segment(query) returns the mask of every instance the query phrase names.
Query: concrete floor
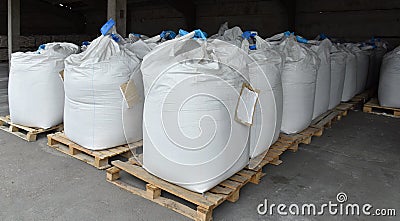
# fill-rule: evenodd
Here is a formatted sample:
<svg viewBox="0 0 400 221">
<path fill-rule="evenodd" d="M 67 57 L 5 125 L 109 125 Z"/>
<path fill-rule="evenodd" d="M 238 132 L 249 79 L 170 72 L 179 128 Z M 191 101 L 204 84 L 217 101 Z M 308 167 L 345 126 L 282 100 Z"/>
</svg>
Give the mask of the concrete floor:
<svg viewBox="0 0 400 221">
<path fill-rule="evenodd" d="M 348 116 L 333 125 L 333 128 L 325 131 L 322 137 L 314 138 L 310 145 L 301 145 L 297 153 L 286 152 L 282 157 L 283 163 L 278 166 L 269 165 L 264 168 L 266 175 L 259 185 L 249 184 L 242 189 L 239 201 L 235 203 L 226 202 L 214 210 L 214 220 L 377 220 L 375 217 L 318 216 L 304 217 L 282 216 L 261 216 L 257 214 L 257 205 L 268 199 L 270 203 L 300 204 L 305 203 L 313 203 L 320 205 L 329 201 L 336 202 L 336 193 L 346 192 L 350 203 L 371 203 L 376 208 L 394 208 L 400 213 L 400 119 L 396 119 L 359 112 L 350 112 Z M 186 218 L 172 211 L 123 190 L 105 181 L 105 173 L 46 146 L 46 136 L 40 136 L 38 142 L 28 143 L 13 135 L 0 131 L 0 214 L 1 220 L 187 220 Z M 7 63 L 0 65 L 0 114 L 7 114 Z M 396 220 L 392 217 L 378 220 Z M 136 185 L 144 185 L 138 182 L 132 182 Z"/>
</svg>

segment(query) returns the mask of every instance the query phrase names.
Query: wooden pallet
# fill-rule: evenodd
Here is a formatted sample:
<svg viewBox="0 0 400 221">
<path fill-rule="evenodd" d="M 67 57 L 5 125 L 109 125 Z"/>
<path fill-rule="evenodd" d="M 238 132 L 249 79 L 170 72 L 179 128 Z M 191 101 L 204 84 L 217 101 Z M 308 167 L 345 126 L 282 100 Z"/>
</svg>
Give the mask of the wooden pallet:
<svg viewBox="0 0 400 221">
<path fill-rule="evenodd" d="M 374 89 L 368 89 L 363 92 L 355 96 L 348 102 L 345 102 L 354 105 L 353 109 L 362 109 L 364 103 L 365 103 L 375 94 L 376 90 Z"/>
<path fill-rule="evenodd" d="M 334 110 L 330 110 L 321 115 L 312 121 L 310 127 L 319 129 L 330 128 L 333 122 L 339 120 L 341 120 L 342 116 L 346 113 L 340 111 Z"/>
<path fill-rule="evenodd" d="M 109 161 L 110 157 L 121 156 L 129 159 L 132 155 L 131 149 L 137 147 L 142 146 L 142 141 L 136 142 L 132 144 L 128 145 L 123 145 L 103 150 L 90 150 L 79 145 L 71 141 L 66 137 L 64 133 L 59 132 L 57 133 L 48 135 L 48 146 L 60 151 L 75 158 L 85 162 L 99 169 L 106 169 L 110 167 Z"/>
<path fill-rule="evenodd" d="M 240 191 L 242 187 L 249 183 L 260 184 L 261 178 L 266 175 L 261 171 L 266 164 L 278 165 L 283 162 L 278 158 L 287 150 L 297 151 L 298 143 L 291 143 L 281 137 L 278 141 L 262 154 L 252 160 L 248 166 L 226 180 L 222 182 L 210 190 L 203 194 L 196 193 L 176 185 L 163 180 L 149 173 L 141 167 L 141 163 L 132 157 L 129 162 L 113 161 L 112 163 L 113 167 L 107 169 L 107 181 L 136 195 L 140 196 L 179 213 L 194 220 L 208 221 L 212 219 L 212 213 L 214 209 L 226 201 L 235 202 L 239 199 Z M 120 180 L 120 170 L 130 174 L 134 177 L 147 183 L 145 189 L 139 188 Z M 185 204 L 161 195 L 162 190 L 167 192 L 196 206 L 195 210 Z"/>
<path fill-rule="evenodd" d="M 400 108 L 398 108 L 384 107 L 379 105 L 378 100 L 377 98 L 373 98 L 368 102 L 365 104 L 364 103 L 363 112 L 375 114 L 388 116 L 398 118 L 400 118 Z"/>
<path fill-rule="evenodd" d="M 334 110 L 341 112 L 341 116 L 346 116 L 348 115 L 348 111 L 352 110 L 353 108 L 354 110 L 354 104 L 348 103 L 340 103 L 339 105 L 334 108 Z"/>
<path fill-rule="evenodd" d="M 193 192 L 181 187 L 163 180 L 149 173 L 140 166 L 131 161 L 129 162 L 113 161 L 112 163 L 114 167 L 107 169 L 107 181 L 111 182 L 119 187 L 139 196 L 143 197 L 158 204 L 175 211 L 194 220 L 208 221 L 212 219 L 212 213 L 215 208 L 226 201 L 235 202 L 239 199 L 240 189 L 248 183 L 253 183 L 258 184 L 261 178 L 265 174 L 256 172 L 252 170 L 244 169 L 205 193 L 201 194 Z M 119 180 L 121 170 L 122 170 L 143 181 L 146 183 L 146 189 L 142 189 L 128 184 L 123 181 Z M 165 191 L 196 206 L 195 210 L 185 204 L 160 195 L 162 191 Z"/>
<path fill-rule="evenodd" d="M 47 129 L 30 127 L 25 126 L 12 123 L 10 119 L 10 116 L 0 116 L 0 129 L 15 135 L 29 142 L 36 141 L 37 139 L 37 135 L 42 133 L 54 131 L 59 131 L 63 130 L 63 124 L 60 124 L 56 126 Z"/>
<path fill-rule="evenodd" d="M 296 152 L 300 143 L 309 144 L 312 136 L 321 136 L 325 127 L 331 124 L 334 120 L 338 120 L 342 116 L 353 106 L 350 105 L 343 105 L 341 110 L 332 110 L 322 115 L 314 121 L 315 125 L 311 126 L 299 133 L 290 135 L 280 134 L 278 141 L 260 155 L 250 160 L 249 165 L 245 168 L 226 180 L 222 182 L 215 187 L 203 194 L 193 192 L 159 178 L 147 172 L 141 165 L 140 161 L 141 157 L 131 158 L 128 162 L 114 161 L 112 163 L 113 167 L 107 169 L 106 174 L 107 181 L 136 195 L 140 196 L 158 204 L 181 214 L 194 220 L 207 221 L 212 220 L 212 216 L 213 210 L 226 201 L 235 202 L 239 199 L 241 188 L 249 183 L 259 184 L 262 177 L 266 175 L 262 170 L 268 164 L 275 165 L 279 165 L 283 162 L 279 157 L 288 150 Z M 145 188 L 141 188 L 131 185 L 120 179 L 120 174 L 121 170 L 146 183 Z M 197 209 L 193 209 L 186 204 L 161 195 L 162 191 L 167 192 L 194 205 Z"/>
</svg>

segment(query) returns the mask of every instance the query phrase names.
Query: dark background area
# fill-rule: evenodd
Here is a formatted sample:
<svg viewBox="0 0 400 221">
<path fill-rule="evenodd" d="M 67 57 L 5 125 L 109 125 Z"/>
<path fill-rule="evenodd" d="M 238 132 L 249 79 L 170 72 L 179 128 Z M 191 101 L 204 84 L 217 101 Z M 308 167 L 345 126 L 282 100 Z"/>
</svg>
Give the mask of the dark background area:
<svg viewBox="0 0 400 221">
<path fill-rule="evenodd" d="M 267 37 L 288 30 L 293 31 L 308 38 L 313 38 L 320 33 L 348 41 L 362 41 L 375 36 L 388 41 L 392 47 L 400 44 L 400 0 L 337 0 L 333 1 L 323 0 L 217 0 L 171 0 L 167 1 L 151 0 L 127 0 L 127 33 L 133 32 L 152 36 L 168 29 L 176 31 L 181 28 L 189 30 L 199 28 L 211 35 L 217 32 L 220 25 L 226 21 L 232 26 L 238 25 L 244 30 L 257 30 L 262 37 Z M 21 34 L 22 38 L 21 48 L 29 49 L 47 41 L 66 41 L 77 42 L 99 36 L 99 29 L 107 19 L 107 0 L 21 0 Z M 6 50 L 7 20 L 7 0 L 0 0 L 0 50 Z"/>
</svg>

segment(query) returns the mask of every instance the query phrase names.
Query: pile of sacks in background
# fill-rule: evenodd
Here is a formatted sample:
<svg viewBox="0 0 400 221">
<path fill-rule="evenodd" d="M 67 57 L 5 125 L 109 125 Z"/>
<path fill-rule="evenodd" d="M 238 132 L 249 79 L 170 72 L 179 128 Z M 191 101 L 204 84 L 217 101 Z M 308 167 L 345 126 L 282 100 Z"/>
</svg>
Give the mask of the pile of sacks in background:
<svg viewBox="0 0 400 221">
<path fill-rule="evenodd" d="M 381 61 L 387 47 L 374 39 L 367 44 L 337 43 L 322 34 L 314 40 L 308 40 L 289 32 L 281 33 L 266 39 L 261 38 L 256 31 L 243 31 L 238 27 L 229 28 L 227 24 L 222 25 L 217 34 L 207 38 L 207 34 L 199 30 L 188 32 L 180 30 L 178 34 L 172 31 L 164 31 L 159 35 L 152 37 L 132 33 L 126 39 L 116 33 L 114 21 L 110 20 L 101 29 L 101 36 L 89 42 L 84 42 L 79 53 L 79 47 L 68 43 L 48 43 L 37 52 L 12 54 L 9 87 L 10 112 L 12 122 L 33 127 L 49 128 L 64 121 L 65 135 L 72 141 L 88 149 L 99 150 L 137 141 L 143 139 L 143 167 L 152 174 L 193 191 L 203 193 L 248 165 L 249 161 L 269 149 L 278 139 L 280 132 L 291 134 L 300 132 L 308 127 L 315 118 L 335 107 L 342 101 L 348 101 L 356 94 L 377 83 Z M 399 49 L 385 56 L 382 68 L 380 95 L 395 93 L 397 89 Z M 245 103 L 250 122 L 245 124 L 238 119 L 239 106 Z M 35 94 L 36 101 L 23 96 L 27 94 Z M 253 97 L 240 97 L 247 90 Z M 380 99 L 390 104 L 400 100 Z M 64 69 L 64 80 L 58 73 Z"/>
</svg>

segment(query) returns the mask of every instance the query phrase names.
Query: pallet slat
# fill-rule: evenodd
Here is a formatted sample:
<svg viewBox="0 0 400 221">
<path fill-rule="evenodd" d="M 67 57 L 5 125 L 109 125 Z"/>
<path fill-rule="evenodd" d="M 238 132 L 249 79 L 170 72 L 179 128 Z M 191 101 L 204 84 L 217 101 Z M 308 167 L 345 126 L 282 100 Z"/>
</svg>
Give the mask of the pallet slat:
<svg viewBox="0 0 400 221">
<path fill-rule="evenodd" d="M 212 207 L 213 203 L 210 202 L 205 199 L 201 195 L 177 186 L 161 179 L 154 176 L 150 174 L 141 167 L 127 163 L 122 162 L 118 160 L 112 162 L 112 166 L 113 165 L 136 177 L 137 177 L 146 182 L 154 185 L 168 192 L 173 193 L 182 198 L 188 201 L 203 207 L 208 208 Z"/>
<path fill-rule="evenodd" d="M 7 132 L 19 137 L 29 142 L 36 141 L 38 133 L 39 134 L 40 134 L 53 131 L 61 131 L 63 128 L 63 124 L 60 124 L 56 126 L 47 129 L 30 127 L 25 126 L 12 123 L 9 116 L 0 116 L 0 129 Z"/>
<path fill-rule="evenodd" d="M 198 216 L 197 215 L 196 211 L 187 206 L 170 199 L 162 197 L 155 198 L 149 197 L 147 191 L 139 189 L 140 188 L 133 187 L 121 181 L 117 180 L 113 181 L 109 180 L 107 180 L 117 186 L 130 192 L 134 194 L 142 197 L 152 201 L 162 206 L 172 210 L 181 214 L 189 218 L 193 219 Z"/>
<path fill-rule="evenodd" d="M 75 158 L 87 163 L 99 169 L 106 169 L 112 166 L 108 162 L 111 157 L 117 156 L 130 157 L 131 155 L 129 147 L 126 145 L 121 146 L 107 149 L 108 150 L 101 150 L 97 151 L 88 149 L 81 146 L 71 141 L 66 137 L 64 133 L 58 132 L 59 133 L 51 134 L 47 135 L 48 139 L 48 146 L 49 146 L 57 150 Z"/>
<path fill-rule="evenodd" d="M 392 117 L 399 118 L 400 116 L 400 108 L 397 108 L 380 106 L 377 98 L 373 98 L 368 102 L 365 104 L 364 103 L 363 112 L 375 114 L 379 115 L 383 115 Z"/>
</svg>

